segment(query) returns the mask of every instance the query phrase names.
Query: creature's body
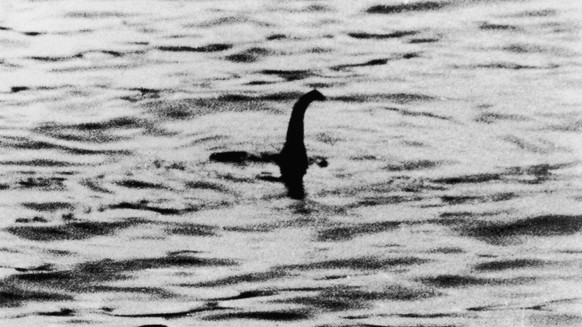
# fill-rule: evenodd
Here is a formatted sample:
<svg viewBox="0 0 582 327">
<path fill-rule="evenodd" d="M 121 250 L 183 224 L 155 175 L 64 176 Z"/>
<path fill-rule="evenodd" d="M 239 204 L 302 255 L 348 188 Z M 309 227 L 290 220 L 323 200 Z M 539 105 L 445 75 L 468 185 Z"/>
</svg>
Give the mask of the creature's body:
<svg viewBox="0 0 582 327">
<path fill-rule="evenodd" d="M 279 155 L 277 162 L 280 168 L 281 178 L 288 190 L 288 194 L 291 198 L 300 199 L 305 196 L 303 185 L 303 177 L 307 171 L 308 163 L 308 159 L 304 142 L 304 118 L 305 112 L 311 102 L 316 101 L 322 101 L 326 99 L 319 91 L 313 90 L 300 98 L 294 105 L 289 123 L 286 137 L 286 141 Z"/>
</svg>

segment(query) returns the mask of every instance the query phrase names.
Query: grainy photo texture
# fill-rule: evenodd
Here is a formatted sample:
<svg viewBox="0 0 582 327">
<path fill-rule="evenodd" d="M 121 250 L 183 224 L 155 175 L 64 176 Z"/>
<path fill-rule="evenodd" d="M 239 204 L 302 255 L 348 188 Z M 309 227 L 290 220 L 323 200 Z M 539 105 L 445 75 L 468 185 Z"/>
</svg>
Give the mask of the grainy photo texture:
<svg viewBox="0 0 582 327">
<path fill-rule="evenodd" d="M 143 327 L 229 326 L 350 327 L 474 326 L 525 327 L 582 326 L 582 2 L 563 0 L 287 0 L 0 0 L 0 326 Z"/>
</svg>

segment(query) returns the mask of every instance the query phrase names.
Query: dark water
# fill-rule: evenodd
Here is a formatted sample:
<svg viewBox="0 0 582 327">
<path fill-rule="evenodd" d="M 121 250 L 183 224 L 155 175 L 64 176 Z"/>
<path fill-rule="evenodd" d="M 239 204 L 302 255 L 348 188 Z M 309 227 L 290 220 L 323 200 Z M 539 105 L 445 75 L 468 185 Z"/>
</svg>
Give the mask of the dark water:
<svg viewBox="0 0 582 327">
<path fill-rule="evenodd" d="M 582 186 L 581 7 L 576 1 L 286 1 L 109 1 L 13 0 L 0 3 L 0 275 L 0 325 L 13 326 L 257 326 L 582 326 Z M 303 202 L 286 198 L 284 186 L 261 177 L 278 175 L 278 167 L 265 159 L 236 164 L 209 161 L 210 154 L 222 151 L 245 151 L 257 158 L 267 158 L 281 149 L 293 101 L 314 87 L 329 99 L 312 105 L 305 119 L 308 155 L 329 165 L 311 165 L 304 180 L 308 196 Z"/>
</svg>

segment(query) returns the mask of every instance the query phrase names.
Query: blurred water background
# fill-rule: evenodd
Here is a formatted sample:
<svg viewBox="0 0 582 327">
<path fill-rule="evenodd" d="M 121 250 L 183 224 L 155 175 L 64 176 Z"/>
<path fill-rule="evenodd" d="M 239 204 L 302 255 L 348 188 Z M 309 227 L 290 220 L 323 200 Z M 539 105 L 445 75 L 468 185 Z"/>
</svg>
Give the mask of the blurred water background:
<svg viewBox="0 0 582 327">
<path fill-rule="evenodd" d="M 582 164 L 582 43 L 580 39 L 581 4 L 577 1 L 478 0 L 420 1 L 351 1 L 3 0 L 0 9 L 0 326 L 582 326 Z M 317 87 L 329 100 L 312 104 L 305 117 L 307 154 L 328 159 L 328 167 L 311 166 L 304 180 L 308 195 L 305 201 L 287 199 L 283 185 L 257 179 L 257 175 L 278 175 L 278 166 L 267 162 L 232 164 L 208 161 L 212 152 L 238 150 L 254 153 L 276 153 L 282 146 L 292 104 L 302 94 Z"/>
</svg>

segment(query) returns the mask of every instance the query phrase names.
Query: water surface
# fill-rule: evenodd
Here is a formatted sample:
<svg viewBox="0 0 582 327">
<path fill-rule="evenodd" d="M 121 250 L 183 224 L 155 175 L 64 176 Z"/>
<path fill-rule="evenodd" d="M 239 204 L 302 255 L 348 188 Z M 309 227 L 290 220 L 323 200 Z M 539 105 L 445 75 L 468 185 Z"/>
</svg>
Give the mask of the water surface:
<svg viewBox="0 0 582 327">
<path fill-rule="evenodd" d="M 0 3 L 0 182 L 0 318 L 5 325 L 112 326 L 274 326 L 581 326 L 582 145 L 580 7 L 575 1 L 344 1 L 99 1 L 31 0 Z M 221 151 L 244 151 L 266 158 L 280 150 L 293 101 L 315 87 L 329 98 L 313 104 L 306 116 L 306 144 L 310 157 L 327 159 L 328 167 L 311 166 L 304 180 L 308 195 L 304 201 L 287 199 L 283 185 L 256 177 L 278 174 L 278 167 L 267 160 L 233 164 L 209 161 L 210 154 Z"/>
</svg>

